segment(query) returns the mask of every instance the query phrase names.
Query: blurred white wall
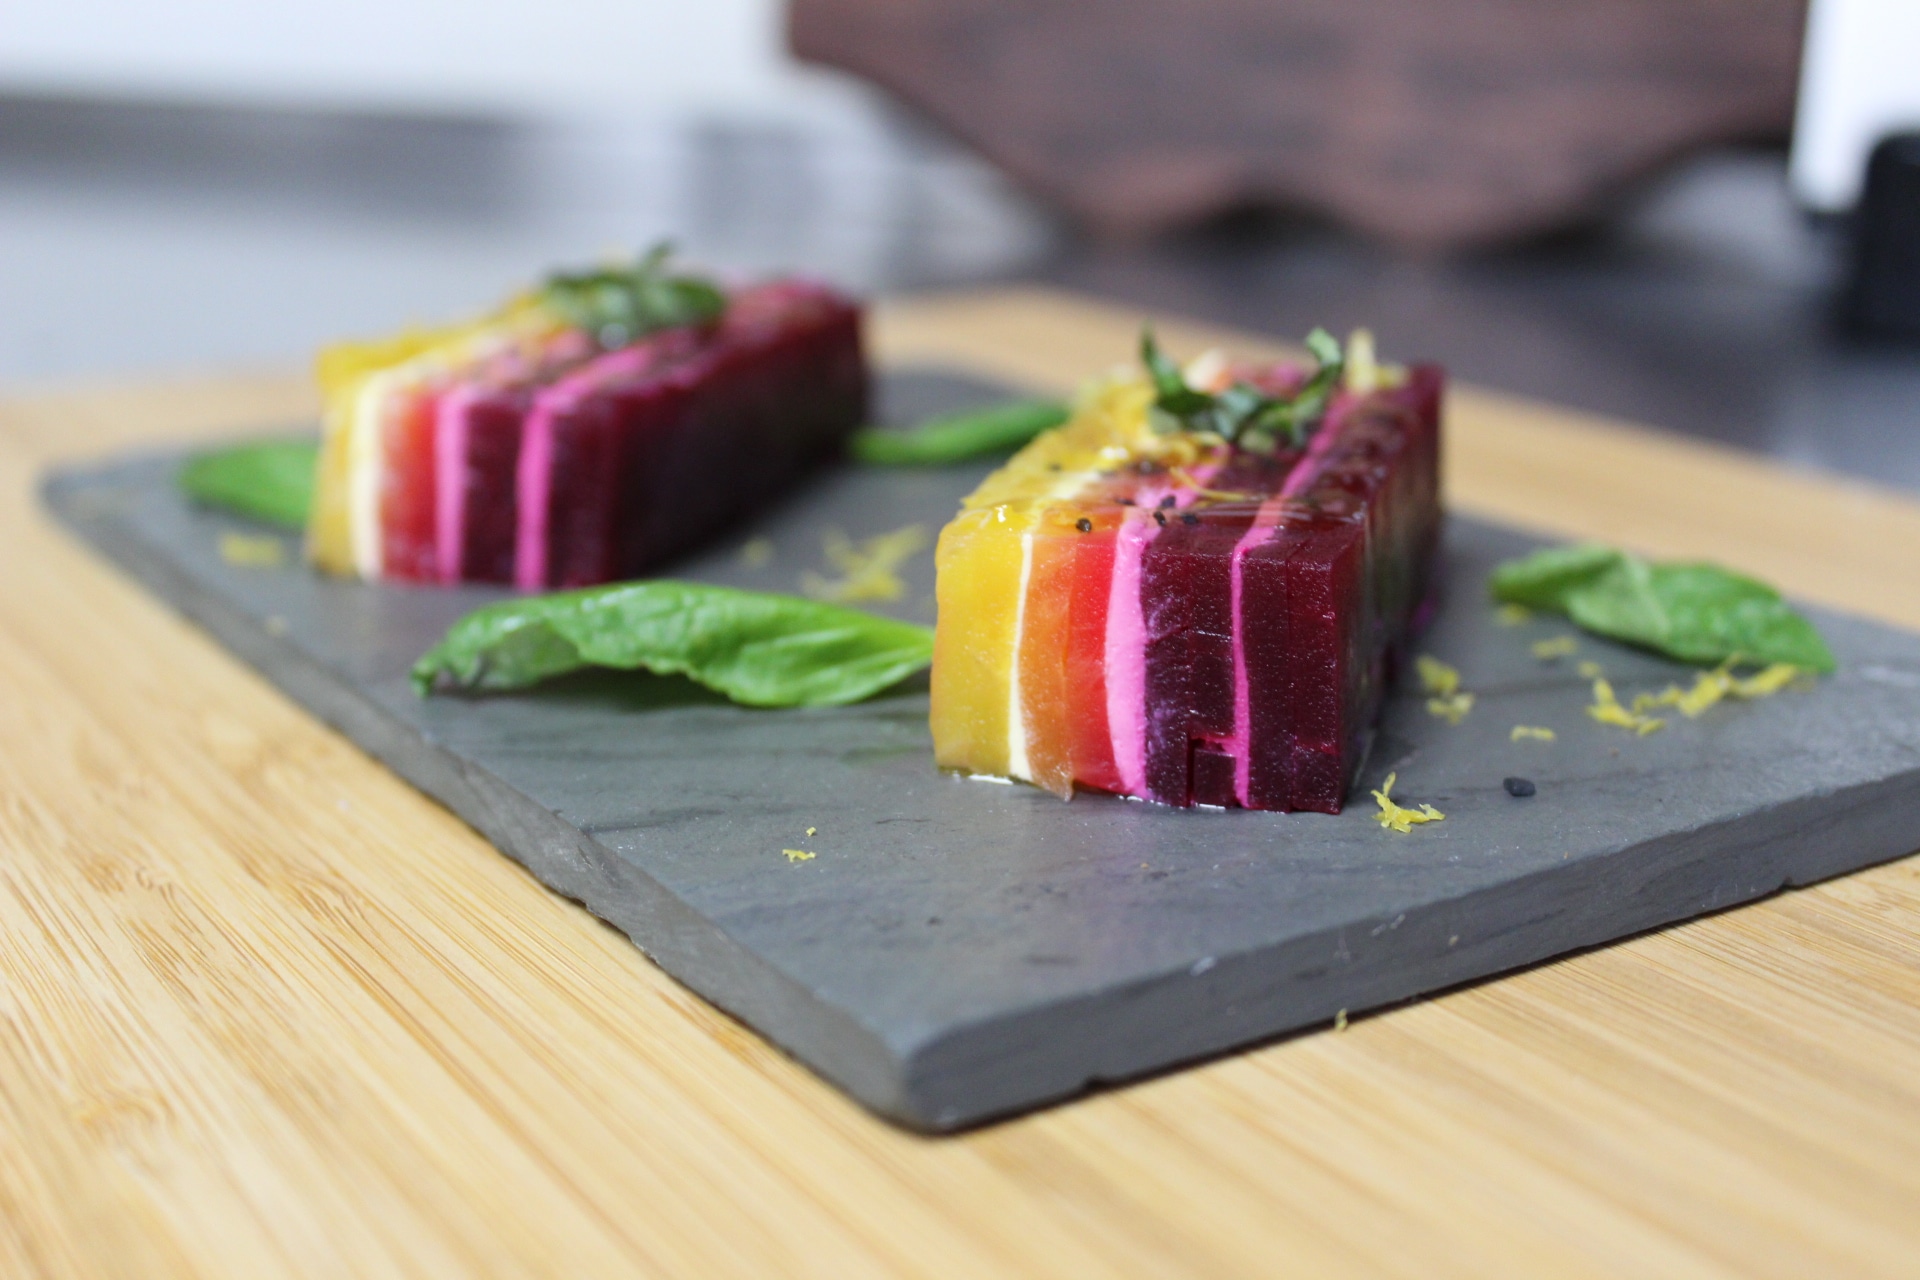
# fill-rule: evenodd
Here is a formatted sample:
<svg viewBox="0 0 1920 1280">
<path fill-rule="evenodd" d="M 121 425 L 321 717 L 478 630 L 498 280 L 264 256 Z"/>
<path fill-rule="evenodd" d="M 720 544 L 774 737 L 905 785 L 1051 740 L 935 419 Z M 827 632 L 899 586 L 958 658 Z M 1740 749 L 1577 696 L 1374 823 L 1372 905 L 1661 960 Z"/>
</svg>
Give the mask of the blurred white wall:
<svg viewBox="0 0 1920 1280">
<path fill-rule="evenodd" d="M 802 270 L 866 292 L 1008 272 L 1046 250 L 1052 225 L 989 167 L 850 77 L 797 66 L 784 51 L 783 0 L 78 0 L 0 0 L 0 299 L 0 383 L 150 369 L 298 363 L 327 339 L 468 314 L 550 266 L 583 263 L 670 237 L 693 262 L 735 274 Z"/>
<path fill-rule="evenodd" d="M 53 0 L 49 3 L 9 0 L 0 7 L 0 91 L 110 97 L 174 98 L 199 102 L 329 109 L 573 114 L 584 110 L 770 109 L 808 91 L 783 48 L 781 0 L 304 0 Z"/>
</svg>

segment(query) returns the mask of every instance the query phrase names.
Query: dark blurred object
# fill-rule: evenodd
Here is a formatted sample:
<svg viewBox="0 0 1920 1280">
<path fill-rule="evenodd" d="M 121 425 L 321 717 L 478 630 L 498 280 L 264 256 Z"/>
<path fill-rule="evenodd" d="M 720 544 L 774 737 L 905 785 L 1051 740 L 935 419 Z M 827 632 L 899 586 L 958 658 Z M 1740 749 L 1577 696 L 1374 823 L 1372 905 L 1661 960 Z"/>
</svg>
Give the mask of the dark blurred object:
<svg viewBox="0 0 1920 1280">
<path fill-rule="evenodd" d="M 1254 206 L 1315 210 L 1404 249 L 1429 252 L 1510 239 L 1580 221 L 1622 185 L 1682 153 L 1712 142 L 1785 136 L 1791 121 L 1805 0 L 1118 0 L 1092 6 L 1068 0 L 791 0 L 789 37 L 797 55 L 840 67 L 884 86 L 963 137 L 1025 185 L 1104 235 L 1134 237 Z"/>
<path fill-rule="evenodd" d="M 1911 133 L 1884 138 L 1872 151 L 1856 220 L 1853 273 L 1846 297 L 1844 318 L 1849 332 L 1866 339 L 1920 342 L 1920 134 Z"/>
</svg>

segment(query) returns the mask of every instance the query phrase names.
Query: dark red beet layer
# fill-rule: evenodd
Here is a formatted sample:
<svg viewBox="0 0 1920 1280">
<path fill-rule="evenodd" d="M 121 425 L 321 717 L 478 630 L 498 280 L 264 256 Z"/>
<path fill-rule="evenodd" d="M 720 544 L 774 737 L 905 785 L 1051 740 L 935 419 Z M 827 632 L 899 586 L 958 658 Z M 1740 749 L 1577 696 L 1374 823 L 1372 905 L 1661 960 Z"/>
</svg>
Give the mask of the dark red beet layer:
<svg viewBox="0 0 1920 1280">
<path fill-rule="evenodd" d="M 460 562 L 454 575 L 455 580 L 509 584 L 513 583 L 517 511 L 515 479 L 525 419 L 534 394 L 530 386 L 497 388 L 475 395 L 467 407 L 464 468 L 464 516 L 460 537 Z"/>
<path fill-rule="evenodd" d="M 1242 560 L 1241 640 L 1249 690 L 1249 804 L 1254 808 L 1337 812 L 1364 759 L 1388 678 L 1409 637 L 1414 615 L 1433 587 L 1430 573 L 1439 538 L 1438 414 L 1443 378 L 1438 368 L 1419 367 L 1399 389 L 1337 403 L 1321 431 L 1333 433 L 1283 500 L 1276 528 Z M 1228 748 L 1235 725 L 1231 556 L 1261 507 L 1251 498 L 1197 506 L 1192 522 L 1172 511 L 1142 562 L 1142 606 L 1146 622 L 1147 784 L 1152 799 L 1173 805 L 1236 803 L 1235 760 Z M 1295 459 L 1235 461 L 1209 487 L 1240 493 L 1279 494 Z"/>
<path fill-rule="evenodd" d="M 692 349 L 596 387 L 555 417 L 548 497 L 546 584 L 554 588 L 580 586 L 635 576 L 693 547 L 778 495 L 803 470 L 832 453 L 867 416 L 868 387 L 857 308 L 824 288 L 793 281 L 744 291 L 733 299 L 719 327 Z"/>
</svg>

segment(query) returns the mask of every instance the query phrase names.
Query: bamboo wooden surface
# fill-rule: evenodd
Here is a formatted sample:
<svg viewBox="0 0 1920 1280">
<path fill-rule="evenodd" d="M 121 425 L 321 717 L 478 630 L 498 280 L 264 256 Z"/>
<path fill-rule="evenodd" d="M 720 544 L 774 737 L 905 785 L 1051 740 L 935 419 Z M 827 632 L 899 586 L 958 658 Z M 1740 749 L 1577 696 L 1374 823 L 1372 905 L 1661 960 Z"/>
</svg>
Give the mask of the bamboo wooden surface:
<svg viewBox="0 0 1920 1280">
<path fill-rule="evenodd" d="M 1714 917 L 955 1138 L 920 1139 L 879 1123 L 653 968 L 623 937 L 561 900 L 59 533 L 28 498 L 45 462 L 303 420 L 314 410 L 303 380 L 256 377 L 41 397 L 0 406 L 0 1261 L 2 1277 L 777 1276 L 1920 1276 L 1920 860 L 1911 859 Z M 1611 538 L 1656 553 L 1702 553 L 1759 572 L 1803 596 L 1920 629 L 1920 503 L 1522 401 L 1461 389 L 1452 402 L 1447 481 L 1455 507 L 1551 531 Z M 890 305 L 877 321 L 878 350 L 1058 388 L 1128 355 L 1139 317 L 1051 293 L 1001 291 Z M 1221 338 L 1246 351 L 1261 343 L 1167 320 L 1161 337 L 1182 353 Z"/>
</svg>

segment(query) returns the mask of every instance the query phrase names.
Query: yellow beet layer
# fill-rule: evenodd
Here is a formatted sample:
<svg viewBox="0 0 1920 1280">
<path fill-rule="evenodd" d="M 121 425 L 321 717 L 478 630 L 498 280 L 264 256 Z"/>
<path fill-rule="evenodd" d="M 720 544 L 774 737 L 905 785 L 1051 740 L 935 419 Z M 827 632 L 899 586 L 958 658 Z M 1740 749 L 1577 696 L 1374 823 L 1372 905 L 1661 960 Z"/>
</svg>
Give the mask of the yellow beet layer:
<svg viewBox="0 0 1920 1280">
<path fill-rule="evenodd" d="M 1000 776 L 1013 776 L 1010 742 L 1012 655 L 1016 641 L 1022 564 L 1022 534 L 1031 522 L 1031 510 L 1015 512 L 1003 506 L 964 511 L 943 529 L 936 550 L 937 617 L 931 691 L 931 720 L 937 764 Z"/>
<path fill-rule="evenodd" d="M 376 483 L 384 452 L 380 446 L 381 408 L 392 380 L 410 381 L 404 376 L 410 365 L 422 375 L 468 362 L 489 339 L 534 338 L 557 329 L 559 322 L 528 295 L 485 317 L 460 325 L 409 329 L 394 338 L 367 342 L 340 342 L 321 350 L 314 373 L 323 398 L 323 439 L 317 468 L 315 494 L 307 531 L 306 554 L 310 563 L 328 574 L 351 575 L 366 567 L 364 555 L 356 556 L 355 485 Z M 360 538 L 378 537 L 378 529 L 360 529 Z"/>
</svg>

